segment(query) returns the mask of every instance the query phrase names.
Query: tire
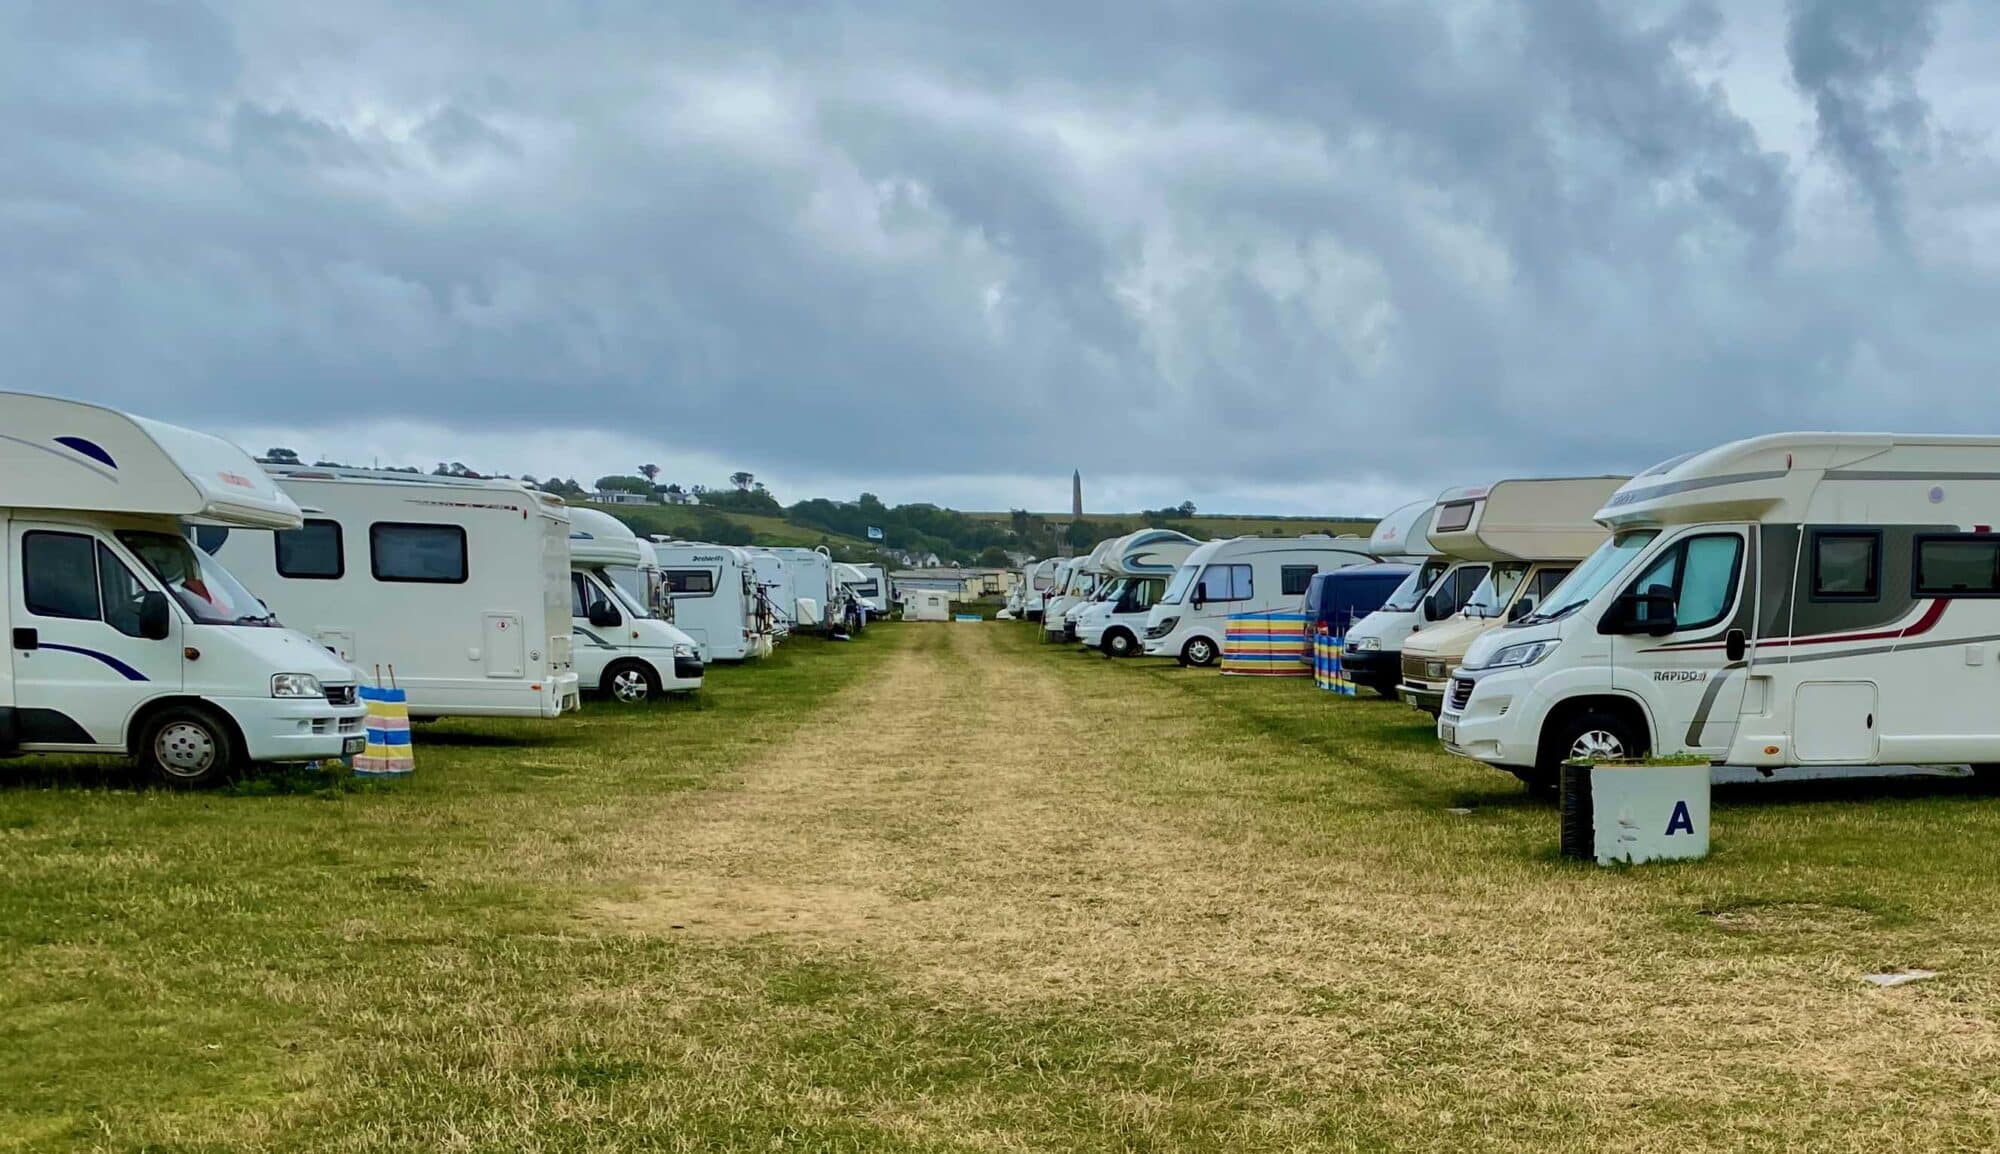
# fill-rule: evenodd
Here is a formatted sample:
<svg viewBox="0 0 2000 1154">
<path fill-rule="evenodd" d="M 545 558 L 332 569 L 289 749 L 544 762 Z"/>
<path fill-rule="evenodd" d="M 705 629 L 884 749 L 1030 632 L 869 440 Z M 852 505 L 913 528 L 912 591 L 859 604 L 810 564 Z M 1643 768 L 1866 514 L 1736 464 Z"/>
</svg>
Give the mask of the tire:
<svg viewBox="0 0 2000 1154">
<path fill-rule="evenodd" d="M 646 663 L 628 659 L 615 662 L 604 671 L 600 688 L 607 698 L 625 704 L 641 704 L 658 698 L 661 693 L 661 685 L 656 671 Z"/>
<path fill-rule="evenodd" d="M 150 717 L 140 729 L 134 751 L 141 768 L 159 783 L 174 788 L 203 788 L 221 783 L 239 766 L 241 755 L 233 728 L 215 712 L 196 706 L 172 706 Z"/>
<path fill-rule="evenodd" d="M 1220 655 L 1213 641 L 1205 637 L 1199 636 L 1191 639 L 1184 645 L 1180 658 L 1182 665 L 1196 667 L 1207 667 L 1216 664 Z"/>
<path fill-rule="evenodd" d="M 1546 789 L 1559 779 L 1561 767 L 1568 759 L 1583 756 L 1607 760 L 1641 757 L 1647 752 L 1645 735 L 1635 732 L 1629 720 L 1594 709 L 1573 715 L 1545 732 L 1530 787 Z"/>
<path fill-rule="evenodd" d="M 1400 695 L 1396 687 L 1392 687 L 1382 688 L 1378 687 L 1375 691 L 1379 696 L 1386 700 L 1393 702 L 1400 700 Z"/>
<path fill-rule="evenodd" d="M 1102 648 L 1107 655 L 1114 658 L 1131 657 L 1137 650 L 1137 640 L 1128 632 L 1119 628 L 1107 634 L 1102 641 Z"/>
</svg>

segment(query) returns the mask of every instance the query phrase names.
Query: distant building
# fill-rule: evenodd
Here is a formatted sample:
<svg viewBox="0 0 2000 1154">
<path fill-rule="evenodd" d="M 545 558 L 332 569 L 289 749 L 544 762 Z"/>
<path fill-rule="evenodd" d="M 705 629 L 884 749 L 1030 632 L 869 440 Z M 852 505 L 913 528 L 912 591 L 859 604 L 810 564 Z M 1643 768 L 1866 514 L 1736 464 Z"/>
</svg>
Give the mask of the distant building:
<svg viewBox="0 0 2000 1154">
<path fill-rule="evenodd" d="M 1073 517 L 1080 519 L 1084 516 L 1084 510 L 1080 471 L 1080 470 L 1073 471 L 1073 492 L 1072 513 Z"/>
<path fill-rule="evenodd" d="M 621 504 L 634 505 L 655 503 L 650 495 L 621 490 L 598 490 L 590 497 L 593 502 L 603 504 Z"/>
<path fill-rule="evenodd" d="M 898 589 L 946 590 L 958 599 L 965 600 L 1004 595 L 1020 582 L 1020 574 L 1016 569 L 936 567 L 896 571 L 890 576 Z"/>
</svg>

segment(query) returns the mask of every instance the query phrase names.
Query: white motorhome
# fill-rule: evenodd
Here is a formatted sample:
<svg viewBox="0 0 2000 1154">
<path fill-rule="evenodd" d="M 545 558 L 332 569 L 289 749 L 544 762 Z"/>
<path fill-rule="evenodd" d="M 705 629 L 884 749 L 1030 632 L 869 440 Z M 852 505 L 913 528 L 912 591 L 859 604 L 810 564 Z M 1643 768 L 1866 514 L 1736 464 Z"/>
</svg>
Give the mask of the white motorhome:
<svg viewBox="0 0 2000 1154">
<path fill-rule="evenodd" d="M 512 480 L 459 478 L 350 468 L 265 465 L 280 487 L 306 511 L 303 526 L 280 533 L 229 531 L 210 550 L 240 574 L 283 619 L 370 675 L 393 679 L 406 691 L 412 718 L 464 715 L 552 718 L 579 704 L 579 683 L 572 656 L 570 521 L 562 500 Z"/>
<path fill-rule="evenodd" d="M 1046 640 L 1074 640 L 1073 627 L 1067 616 L 1069 610 L 1090 601 L 1106 578 L 1108 552 L 1118 539 L 1109 537 L 1095 545 L 1090 553 L 1071 560 L 1059 595 L 1051 599 L 1045 607 L 1042 622 Z"/>
<path fill-rule="evenodd" d="M 1240 537 L 1207 542 L 1192 550 L 1148 614 L 1142 649 L 1147 656 L 1175 658 L 1185 665 L 1208 666 L 1221 660 L 1228 616 L 1236 614 L 1295 610 L 1315 574 L 1376 561 L 1363 538 L 1309 535 L 1292 538 Z"/>
<path fill-rule="evenodd" d="M 893 603 L 891 580 L 882 565 L 837 563 L 835 567 L 837 577 L 853 599 L 866 610 L 870 617 L 880 618 L 886 617 Z"/>
<path fill-rule="evenodd" d="M 0 757 L 47 751 L 132 755 L 155 779 L 181 787 L 216 783 L 241 763 L 327 759 L 362 752 L 364 708 L 356 702 L 356 672 L 307 637 L 283 626 L 224 566 L 188 541 L 190 524 L 207 531 L 295 528 L 302 514 L 242 450 L 218 438 L 88 403 L 0 392 L 0 606 L 10 644 L 0 668 Z"/>
<path fill-rule="evenodd" d="M 1484 562 L 1457 562 L 1439 555 L 1427 536 L 1437 502 L 1422 500 L 1399 508 L 1383 518 L 1370 536 L 1369 551 L 1390 559 L 1417 565 L 1379 609 L 1356 622 L 1345 634 L 1341 668 L 1355 684 L 1394 700 L 1402 678 L 1401 648 L 1410 635 L 1425 626 L 1452 617 L 1487 573 Z"/>
<path fill-rule="evenodd" d="M 1434 715 L 1440 710 L 1451 675 L 1475 637 L 1533 609 L 1606 535 L 1592 518 L 1596 508 L 1627 479 L 1622 477 L 1508 479 L 1485 487 L 1447 491 L 1440 498 L 1427 536 L 1441 554 L 1486 564 L 1485 575 L 1453 616 L 1404 640 L 1400 696 Z"/>
<path fill-rule="evenodd" d="M 1102 597 L 1072 612 L 1077 640 L 1087 647 L 1099 649 L 1113 658 L 1138 655 L 1149 611 L 1165 591 L 1166 584 L 1200 542 L 1184 534 L 1170 530 L 1148 528 L 1119 539 L 1112 548 L 1108 564 L 1109 582 Z"/>
<path fill-rule="evenodd" d="M 785 559 L 767 549 L 753 549 L 748 551 L 754 583 L 762 615 L 769 623 L 771 639 L 774 643 L 788 636 L 799 623 L 796 619 L 797 612 L 796 571 Z"/>
<path fill-rule="evenodd" d="M 1048 601 L 1055 590 L 1059 588 L 1062 569 L 1067 561 L 1061 558 L 1046 558 L 1032 564 L 1024 569 L 1022 617 L 1031 621 L 1038 621 L 1042 619 Z"/>
<path fill-rule="evenodd" d="M 756 580 L 753 557 L 743 548 L 705 543 L 655 540 L 653 548 L 664 590 L 675 606 L 674 624 L 696 641 L 706 661 L 738 661 L 769 654 L 774 626 Z"/>
<path fill-rule="evenodd" d="M 571 607 L 575 664 L 580 686 L 625 703 L 645 702 L 666 692 L 687 693 L 701 688 L 704 664 L 695 641 L 656 611 L 664 599 L 654 552 L 617 518 L 596 509 L 570 508 Z"/>
<path fill-rule="evenodd" d="M 1670 460 L 1634 478 L 1606 501 L 1598 516 L 1611 538 L 1533 613 L 1480 639 L 1467 654 L 1438 725 L 1447 749 L 1509 770 L 1533 785 L 1547 785 L 1567 758 L 1691 754 L 1734 767 L 1807 775 L 1842 766 L 2000 764 L 2000 715 L 1992 707 L 2000 656 L 2000 437 L 1796 433 L 1759 437 Z"/>
<path fill-rule="evenodd" d="M 826 548 L 772 547 L 766 551 L 779 558 L 786 568 L 792 593 L 792 620 L 795 628 L 826 629 L 855 623 L 850 610 L 853 599 L 836 575 L 834 561 Z"/>
</svg>

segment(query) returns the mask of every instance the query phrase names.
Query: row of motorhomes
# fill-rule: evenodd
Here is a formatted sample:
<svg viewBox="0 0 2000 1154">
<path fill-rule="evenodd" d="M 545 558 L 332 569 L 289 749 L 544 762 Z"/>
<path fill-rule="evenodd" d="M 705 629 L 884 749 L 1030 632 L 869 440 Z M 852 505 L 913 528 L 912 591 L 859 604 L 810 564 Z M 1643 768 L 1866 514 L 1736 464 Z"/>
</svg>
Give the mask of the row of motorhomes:
<svg viewBox="0 0 2000 1154">
<path fill-rule="evenodd" d="M 1028 566 L 1016 614 L 1120 656 L 1140 652 L 1202 666 L 1216 660 L 1217 615 L 1285 609 L 1282 593 L 1373 567 L 1404 574 L 1371 613 L 1321 619 L 1343 638 L 1342 666 L 1355 684 L 1431 711 L 1444 748 L 1548 789 L 1566 760 L 1688 755 L 1763 777 L 1808 776 L 1866 767 L 2000 764 L 2000 438 L 1799 433 L 1742 440 L 1668 460 L 1635 476 L 1514 479 L 1452 491 L 1387 517 L 1371 538 L 1238 539 L 1203 543 L 1133 534 L 1079 557 Z"/>
<path fill-rule="evenodd" d="M 852 629 L 885 602 L 886 576 L 804 548 L 759 550 L 639 537 L 620 520 L 511 481 L 259 462 L 214 436 L 82 402 L 0 392 L 0 589 L 10 650 L 0 667 L 0 756 L 31 752 L 128 752 L 161 781 L 187 785 L 212 783 L 241 762 L 324 760 L 358 752 L 363 743 L 362 684 L 401 688 L 414 720 L 456 715 L 553 718 L 578 707 L 586 691 L 627 703 L 700 689 L 707 663 L 759 657 L 794 629 Z"/>
</svg>

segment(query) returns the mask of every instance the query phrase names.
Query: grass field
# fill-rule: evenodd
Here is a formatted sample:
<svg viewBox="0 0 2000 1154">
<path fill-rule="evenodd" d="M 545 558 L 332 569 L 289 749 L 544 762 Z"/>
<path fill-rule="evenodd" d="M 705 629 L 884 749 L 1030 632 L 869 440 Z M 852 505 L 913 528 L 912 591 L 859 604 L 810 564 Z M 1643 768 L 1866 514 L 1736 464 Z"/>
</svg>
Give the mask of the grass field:
<svg viewBox="0 0 2000 1154">
<path fill-rule="evenodd" d="M 196 797 L 136 788 L 117 770 L 68 761 L 0 764 L 0 1149 L 655 1150 L 1949 1149 L 2000 1144 L 2000 874 L 1996 799 L 1953 782 L 1721 795 L 1708 862 L 1607 872 L 1557 859 L 1555 814 L 1500 775 L 1440 754 L 1424 719 L 1401 706 L 1038 645 L 1036 629 L 1004 623 L 877 626 L 852 645 L 795 641 L 763 664 L 717 670 L 698 701 L 627 710 L 599 705 L 553 724 L 444 722 L 421 730 L 414 779 L 358 788 L 299 773 Z M 1906 964 L 1942 971 L 1927 983 L 1876 990 L 1861 975 Z"/>
</svg>

